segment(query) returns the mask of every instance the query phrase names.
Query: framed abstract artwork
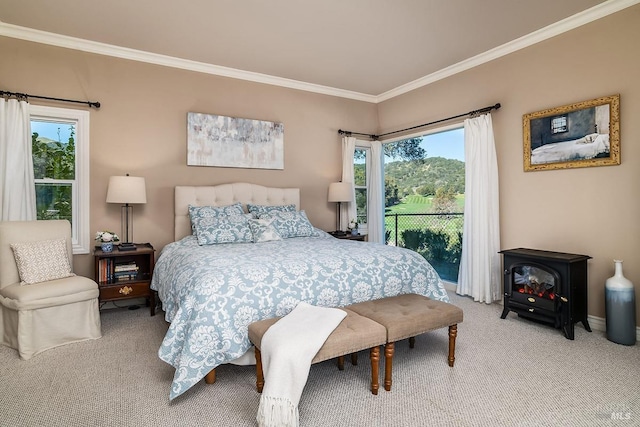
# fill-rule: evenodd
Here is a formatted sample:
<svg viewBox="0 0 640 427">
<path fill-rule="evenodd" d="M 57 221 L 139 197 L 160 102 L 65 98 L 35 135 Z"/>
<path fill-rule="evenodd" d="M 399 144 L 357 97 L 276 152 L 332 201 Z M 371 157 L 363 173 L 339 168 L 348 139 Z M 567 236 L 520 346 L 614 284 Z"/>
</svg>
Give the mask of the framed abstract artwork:
<svg viewBox="0 0 640 427">
<path fill-rule="evenodd" d="M 576 168 L 595 166 L 620 165 L 620 122 L 619 95 L 613 95 L 540 111 L 523 115 L 524 155 L 524 171 Z"/>
<path fill-rule="evenodd" d="M 205 166 L 272 169 L 284 169 L 284 127 L 282 123 L 189 112 L 187 119 L 187 166 Z"/>
</svg>

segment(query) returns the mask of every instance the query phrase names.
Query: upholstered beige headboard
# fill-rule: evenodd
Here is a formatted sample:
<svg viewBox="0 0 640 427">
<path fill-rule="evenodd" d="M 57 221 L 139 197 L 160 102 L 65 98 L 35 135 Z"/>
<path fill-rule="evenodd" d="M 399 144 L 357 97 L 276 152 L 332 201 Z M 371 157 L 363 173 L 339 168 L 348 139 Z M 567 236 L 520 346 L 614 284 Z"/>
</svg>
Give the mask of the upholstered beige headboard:
<svg viewBox="0 0 640 427">
<path fill-rule="evenodd" d="M 199 206 L 223 206 L 241 202 L 246 212 L 246 203 L 265 205 L 280 205 L 295 204 L 297 209 L 300 209 L 300 188 L 276 188 L 247 183 L 234 183 L 212 186 L 175 186 L 174 238 L 176 241 L 192 233 L 188 209 L 188 205 Z"/>
</svg>

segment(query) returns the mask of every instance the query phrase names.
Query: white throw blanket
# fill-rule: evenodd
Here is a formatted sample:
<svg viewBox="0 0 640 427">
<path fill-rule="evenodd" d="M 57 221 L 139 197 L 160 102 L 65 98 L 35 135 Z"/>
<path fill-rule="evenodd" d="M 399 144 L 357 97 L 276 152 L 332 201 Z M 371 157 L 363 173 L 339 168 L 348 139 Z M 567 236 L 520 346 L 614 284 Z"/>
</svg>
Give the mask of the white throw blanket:
<svg viewBox="0 0 640 427">
<path fill-rule="evenodd" d="M 257 416 L 258 426 L 263 427 L 280 427 L 299 426 L 298 404 L 309 373 L 311 362 L 328 337 L 347 315 L 345 311 L 333 308 L 316 307 L 301 301 L 293 310 L 270 327 L 263 336 L 261 343 L 261 356 L 265 383 L 261 397 Z"/>
</svg>

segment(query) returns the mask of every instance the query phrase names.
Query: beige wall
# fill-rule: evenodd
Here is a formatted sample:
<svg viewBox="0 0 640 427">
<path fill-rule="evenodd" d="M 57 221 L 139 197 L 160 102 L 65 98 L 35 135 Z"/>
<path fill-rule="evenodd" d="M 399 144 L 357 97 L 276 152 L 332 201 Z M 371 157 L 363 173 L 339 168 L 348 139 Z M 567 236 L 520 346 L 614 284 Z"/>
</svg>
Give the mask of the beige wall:
<svg viewBox="0 0 640 427">
<path fill-rule="evenodd" d="M 326 230 L 335 229 L 335 205 L 327 202 L 328 185 L 341 178 L 341 149 L 338 128 L 361 129 L 373 133 L 377 127 L 376 105 L 357 101 L 141 63 L 0 37 L 0 89 L 55 97 L 99 101 L 102 105 L 99 110 L 91 109 L 91 166 L 91 202 L 90 225 L 92 232 L 105 229 L 120 230 L 120 206 L 105 203 L 108 176 L 129 174 L 146 178 L 148 204 L 134 206 L 134 241 L 151 242 L 158 250 L 173 239 L 173 188 L 177 185 L 205 185 L 244 181 L 270 186 L 301 188 L 301 205 L 314 225 Z M 186 166 L 186 118 L 189 111 L 280 122 L 285 123 L 285 170 L 272 170 Z M 93 276 L 92 255 L 74 256 L 74 267 L 79 274 Z"/>
<path fill-rule="evenodd" d="M 640 282 L 639 184 L 640 180 L 640 129 L 637 123 L 640 116 L 640 56 L 636 55 L 640 38 L 640 6 L 636 6 L 544 42 L 377 105 L 107 57 L 0 37 L 0 89 L 69 98 L 99 100 L 103 108 L 91 111 L 91 230 L 120 229 L 119 206 L 105 204 L 107 177 L 127 173 L 146 177 L 148 204 L 135 207 L 135 241 L 149 241 L 159 249 L 173 239 L 173 186 L 181 184 L 201 185 L 245 181 L 274 186 L 296 186 L 302 188 L 302 205 L 315 225 L 327 230 L 334 228 L 334 207 L 326 202 L 328 184 L 340 178 L 340 146 L 336 131 L 340 128 L 364 132 L 383 132 L 430 121 L 500 102 L 504 106 L 493 115 L 500 174 L 502 248 L 527 247 L 592 255 L 589 265 L 589 315 L 604 317 L 603 288 L 605 279 L 613 274 L 613 258 L 623 258 L 625 275 L 638 286 Z M 522 114 L 616 93 L 621 94 L 621 166 L 523 173 L 522 161 Z M 283 122 L 285 126 L 285 169 L 281 171 L 186 166 L 186 114 L 190 111 Z M 75 256 L 78 273 L 92 276 L 92 256 Z"/>
<path fill-rule="evenodd" d="M 382 132 L 439 119 L 500 102 L 503 108 L 492 114 L 496 142 L 500 181 L 501 245 L 503 249 L 525 247 L 590 255 L 588 293 L 590 315 L 604 317 L 604 283 L 613 273 L 613 259 L 624 259 L 624 274 L 636 285 L 636 293 L 640 291 L 640 89 L 640 56 L 637 51 L 640 38 L 640 5 L 628 9 L 499 59 L 379 104 L 379 118 Z M 617 93 L 621 96 L 621 165 L 552 171 L 523 172 L 522 114 Z M 637 310 L 640 314 L 640 298 L 636 298 Z"/>
</svg>

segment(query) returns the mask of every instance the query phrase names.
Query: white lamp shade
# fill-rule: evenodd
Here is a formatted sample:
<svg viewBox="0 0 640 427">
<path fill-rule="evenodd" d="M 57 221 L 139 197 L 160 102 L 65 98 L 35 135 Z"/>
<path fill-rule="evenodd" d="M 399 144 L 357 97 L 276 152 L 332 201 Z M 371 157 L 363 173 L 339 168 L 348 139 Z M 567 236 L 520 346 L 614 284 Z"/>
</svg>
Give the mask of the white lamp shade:
<svg viewBox="0 0 640 427">
<path fill-rule="evenodd" d="M 352 184 L 345 182 L 330 183 L 329 189 L 328 202 L 351 202 L 353 197 Z"/>
<path fill-rule="evenodd" d="M 145 180 L 143 177 L 123 176 L 112 176 L 109 180 L 106 202 L 111 203 L 140 204 L 146 204 L 146 193 Z"/>
</svg>

